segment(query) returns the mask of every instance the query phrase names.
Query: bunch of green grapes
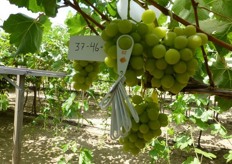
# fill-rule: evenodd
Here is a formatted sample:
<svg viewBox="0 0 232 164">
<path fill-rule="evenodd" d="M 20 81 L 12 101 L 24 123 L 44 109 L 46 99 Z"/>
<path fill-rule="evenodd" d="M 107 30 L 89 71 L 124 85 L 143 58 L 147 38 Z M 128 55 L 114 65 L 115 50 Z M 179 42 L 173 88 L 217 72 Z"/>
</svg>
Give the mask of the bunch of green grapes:
<svg viewBox="0 0 232 164">
<path fill-rule="evenodd" d="M 73 65 L 75 72 L 75 73 L 73 77 L 74 84 L 73 85 L 74 89 L 79 90 L 85 90 L 89 89 L 93 82 L 93 81 L 97 80 L 99 71 L 99 62 L 93 61 L 73 60 Z"/>
<path fill-rule="evenodd" d="M 119 142 L 123 145 L 123 150 L 127 152 L 131 152 L 133 154 L 138 154 L 152 139 L 157 137 L 161 135 L 162 134 L 161 127 L 164 127 L 168 125 L 168 118 L 166 114 L 160 113 L 160 109 L 157 103 L 154 102 L 151 98 L 147 98 L 143 99 L 140 95 L 135 95 L 132 97 L 132 101 L 139 116 L 139 121 L 137 124 L 132 118 L 132 127 L 127 136 L 119 138 Z"/>
<path fill-rule="evenodd" d="M 151 84 L 153 88 L 161 88 L 164 90 L 169 91 L 176 94 L 180 91 L 186 86 L 188 82 L 190 77 L 194 75 L 196 70 L 198 66 L 198 62 L 194 55 L 197 48 L 207 43 L 208 39 L 206 34 L 201 33 L 197 33 L 195 26 L 190 25 L 183 28 L 177 27 L 172 31 L 167 32 L 165 36 L 159 44 L 155 45 L 152 50 L 148 52 L 148 57 L 146 61 L 146 69 L 153 77 L 151 80 Z"/>
</svg>

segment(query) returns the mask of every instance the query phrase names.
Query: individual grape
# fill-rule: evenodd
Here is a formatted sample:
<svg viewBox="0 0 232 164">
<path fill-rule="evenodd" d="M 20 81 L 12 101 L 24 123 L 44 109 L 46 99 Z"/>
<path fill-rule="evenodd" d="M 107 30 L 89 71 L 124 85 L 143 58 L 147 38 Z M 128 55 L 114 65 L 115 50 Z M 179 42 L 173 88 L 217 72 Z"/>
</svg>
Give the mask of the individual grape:
<svg viewBox="0 0 232 164">
<path fill-rule="evenodd" d="M 176 37 L 176 33 L 174 32 L 169 31 L 169 33 L 168 31 L 165 37 L 164 36 L 164 41 L 163 41 L 166 46 L 172 47 L 174 43 L 174 41 Z"/>
<path fill-rule="evenodd" d="M 152 70 L 150 73 L 157 79 L 161 79 L 164 75 L 164 71 L 160 70 L 156 68 L 157 69 Z"/>
<path fill-rule="evenodd" d="M 159 39 L 163 39 L 166 35 L 167 29 L 163 27 L 156 27 L 153 29 L 153 32 Z"/>
<path fill-rule="evenodd" d="M 147 106 L 147 105 L 143 103 L 138 105 L 137 106 L 136 104 L 135 109 L 139 116 L 140 115 L 145 111 L 145 110 Z"/>
<path fill-rule="evenodd" d="M 152 53 L 154 58 L 158 59 L 164 57 L 166 53 L 166 47 L 162 44 L 159 44 L 155 45 L 152 49 Z"/>
<path fill-rule="evenodd" d="M 193 51 L 192 50 L 188 48 L 183 48 L 185 49 L 180 50 L 180 59 L 184 61 L 188 61 L 192 59 L 193 57 Z"/>
<path fill-rule="evenodd" d="M 149 119 L 148 115 L 146 111 L 145 111 L 139 116 L 140 122 L 145 123 L 146 123 L 150 120 Z"/>
<path fill-rule="evenodd" d="M 192 49 L 195 49 L 201 46 L 202 44 L 202 40 L 200 36 L 198 35 L 193 35 L 189 37 L 188 38 L 188 45 L 187 46 Z"/>
<path fill-rule="evenodd" d="M 187 71 L 189 74 L 190 75 L 194 75 L 196 70 L 198 66 L 198 62 L 194 57 L 193 59 L 187 62 Z"/>
<path fill-rule="evenodd" d="M 130 133 L 128 136 L 130 142 L 136 142 L 137 138 L 138 140 L 136 133 Z"/>
<path fill-rule="evenodd" d="M 155 68 L 156 69 L 155 63 L 155 59 L 149 59 L 146 61 L 145 68 L 148 72 L 152 72 Z"/>
<path fill-rule="evenodd" d="M 135 141 L 135 146 L 140 149 L 143 149 L 145 146 L 146 145 L 144 140 L 140 139 L 137 139 L 136 143 Z"/>
<path fill-rule="evenodd" d="M 94 66 L 92 65 L 87 65 L 85 68 L 86 72 L 88 72 L 89 73 L 94 71 Z"/>
<path fill-rule="evenodd" d="M 144 140 L 148 142 L 152 140 L 153 137 L 154 139 L 154 133 L 151 131 L 146 132 L 148 133 L 143 134 L 143 136 Z"/>
<path fill-rule="evenodd" d="M 156 15 L 154 11 L 150 9 L 147 9 L 149 10 L 145 10 L 142 14 L 142 18 L 141 16 L 142 21 L 146 24 L 149 24 L 154 22 L 156 18 Z"/>
<path fill-rule="evenodd" d="M 110 36 L 109 37 L 104 29 L 101 34 L 101 38 L 105 41 L 108 41 L 112 39 Z"/>
<path fill-rule="evenodd" d="M 132 98 L 132 102 L 135 104 L 139 104 L 143 102 L 143 98 L 139 95 L 134 95 Z"/>
<path fill-rule="evenodd" d="M 177 49 L 169 48 L 171 49 L 167 50 L 165 56 L 164 56 L 167 63 L 173 65 L 179 62 L 180 58 L 180 54 L 179 51 L 175 50 Z"/>
<path fill-rule="evenodd" d="M 139 43 L 141 41 L 141 37 L 139 33 L 138 32 L 134 32 L 129 35 L 133 38 L 133 39 L 135 43 Z"/>
<path fill-rule="evenodd" d="M 161 129 L 158 129 L 153 131 L 153 136 L 156 137 L 160 136 L 162 133 Z"/>
<path fill-rule="evenodd" d="M 73 68 L 77 71 L 83 68 L 82 67 L 77 61 L 74 61 L 73 64 Z"/>
<path fill-rule="evenodd" d="M 190 77 L 188 73 L 189 72 L 187 72 L 183 73 L 179 74 L 179 73 L 175 75 L 176 81 L 180 83 L 181 84 L 186 85 L 188 82 Z"/>
<path fill-rule="evenodd" d="M 131 21 L 124 19 L 125 20 L 121 20 L 117 22 L 119 32 L 123 34 L 127 34 L 131 32 L 132 30 L 132 28 L 133 26 Z"/>
<path fill-rule="evenodd" d="M 159 58 L 161 59 L 156 60 L 155 64 L 156 66 L 159 70 L 163 70 L 166 69 L 168 64 L 167 63 L 164 58 Z"/>
<path fill-rule="evenodd" d="M 103 47 L 104 52 L 107 54 L 108 51 L 111 46 L 115 45 L 115 43 L 111 41 L 106 41 Z"/>
<path fill-rule="evenodd" d="M 105 29 L 105 33 L 110 37 L 115 37 L 118 33 L 118 25 L 116 23 L 112 23 L 112 22 L 108 24 Z"/>
<path fill-rule="evenodd" d="M 144 65 L 144 61 L 143 57 L 137 56 L 133 56 L 130 58 L 130 62 L 129 63 L 132 68 L 136 70 L 138 70 L 143 69 Z"/>
<path fill-rule="evenodd" d="M 149 121 L 148 125 L 150 129 L 155 130 L 160 129 L 161 126 L 159 120 L 155 119 L 157 120 L 153 120 Z M 158 117 L 157 116 L 157 118 L 158 118 Z"/>
<path fill-rule="evenodd" d="M 196 35 L 200 36 L 202 40 L 202 45 L 206 44 L 208 41 L 208 36 L 204 33 L 196 33 Z"/>
<path fill-rule="evenodd" d="M 158 44 L 159 42 L 159 38 L 153 33 L 149 33 L 145 35 L 145 41 L 148 46 L 153 46 Z"/>
<path fill-rule="evenodd" d="M 143 45 L 139 43 L 135 43 L 133 47 L 131 55 L 136 56 L 142 55 L 143 53 Z"/>
<path fill-rule="evenodd" d="M 188 40 L 186 36 L 177 36 L 174 40 L 174 47 L 177 49 L 181 49 L 185 48 L 188 44 Z"/>
<path fill-rule="evenodd" d="M 141 35 L 139 36 L 144 36 L 148 31 L 148 27 L 145 23 L 139 22 L 137 25 L 137 32 Z"/>
<path fill-rule="evenodd" d="M 131 152 L 133 155 L 137 155 L 140 151 L 140 149 L 136 147 L 132 148 L 131 147 Z"/>
<path fill-rule="evenodd" d="M 174 94 L 178 94 L 186 85 L 187 84 L 178 83 L 180 82 L 176 81 L 172 88 L 169 89 L 170 92 Z"/>
<path fill-rule="evenodd" d="M 140 124 L 135 122 L 133 118 L 131 121 L 132 122 L 132 126 L 131 129 L 135 132 L 139 130 L 139 128 Z"/>
<path fill-rule="evenodd" d="M 88 65 L 88 61 L 87 61 L 82 60 L 78 61 L 80 66 L 84 67 Z"/>
<path fill-rule="evenodd" d="M 184 34 L 187 36 L 191 36 L 196 34 L 196 27 L 192 25 L 189 25 L 185 27 L 184 30 Z"/>
<path fill-rule="evenodd" d="M 164 75 L 161 80 L 161 86 L 168 89 L 169 88 L 171 88 L 174 84 L 175 80 L 174 80 L 173 76 L 169 75 Z"/>
<path fill-rule="evenodd" d="M 161 80 L 159 79 L 157 79 L 153 77 L 151 80 L 151 84 L 152 88 L 159 88 L 161 85 Z"/>
<path fill-rule="evenodd" d="M 173 66 L 174 71 L 177 73 L 182 73 L 186 72 L 187 68 L 187 66 L 185 62 L 184 61 L 180 61 L 174 65 Z"/>
<path fill-rule="evenodd" d="M 139 131 L 143 134 L 147 133 L 149 130 L 149 128 L 147 124 L 141 124 L 139 128 Z"/>
<path fill-rule="evenodd" d="M 149 119 L 152 120 L 156 120 L 158 117 L 159 113 L 159 109 L 154 107 L 151 107 L 147 109 L 147 114 Z"/>
<path fill-rule="evenodd" d="M 138 84 L 138 80 L 136 75 L 134 71 L 132 70 L 126 70 L 125 77 L 126 77 L 126 81 L 125 81 L 128 86 L 133 86 Z"/>
<path fill-rule="evenodd" d="M 112 46 L 108 48 L 107 52 L 107 56 L 111 58 L 112 59 L 116 59 L 117 57 L 117 46 L 116 45 L 112 45 Z"/>
<path fill-rule="evenodd" d="M 122 49 L 124 50 L 128 50 L 132 45 L 132 41 L 130 37 L 126 36 L 121 36 L 123 37 L 119 38 L 118 42 L 118 46 Z"/>
<path fill-rule="evenodd" d="M 168 116 L 166 114 L 162 113 L 160 113 L 158 119 L 160 123 L 161 127 L 164 127 L 168 125 Z"/>
<path fill-rule="evenodd" d="M 109 57 L 105 57 L 104 61 L 107 66 L 111 68 L 116 67 L 117 63 L 117 60 L 113 59 Z"/>
<path fill-rule="evenodd" d="M 180 27 L 175 27 L 173 31 L 174 32 L 175 32 L 177 36 L 185 35 L 184 34 L 184 29 Z"/>
</svg>

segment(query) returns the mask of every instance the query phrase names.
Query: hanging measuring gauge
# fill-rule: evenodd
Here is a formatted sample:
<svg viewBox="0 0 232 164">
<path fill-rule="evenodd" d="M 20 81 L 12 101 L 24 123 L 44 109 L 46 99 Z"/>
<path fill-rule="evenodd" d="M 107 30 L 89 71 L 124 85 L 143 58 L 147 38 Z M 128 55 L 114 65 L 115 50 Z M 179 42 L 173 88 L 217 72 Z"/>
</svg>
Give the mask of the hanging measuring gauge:
<svg viewBox="0 0 232 164">
<path fill-rule="evenodd" d="M 137 123 L 139 120 L 139 118 L 137 113 L 133 106 L 130 102 L 129 96 L 127 94 L 124 84 L 126 78 L 124 76 L 129 62 L 134 43 L 133 39 L 131 36 L 127 35 L 121 35 L 117 40 L 117 72 L 119 76 L 109 91 L 100 103 L 100 107 L 105 110 L 110 104 L 112 107 L 111 122 L 111 126 L 110 135 L 112 139 L 116 139 L 120 137 L 121 136 L 126 136 L 130 130 L 132 125 L 131 120 L 130 114 Z"/>
</svg>

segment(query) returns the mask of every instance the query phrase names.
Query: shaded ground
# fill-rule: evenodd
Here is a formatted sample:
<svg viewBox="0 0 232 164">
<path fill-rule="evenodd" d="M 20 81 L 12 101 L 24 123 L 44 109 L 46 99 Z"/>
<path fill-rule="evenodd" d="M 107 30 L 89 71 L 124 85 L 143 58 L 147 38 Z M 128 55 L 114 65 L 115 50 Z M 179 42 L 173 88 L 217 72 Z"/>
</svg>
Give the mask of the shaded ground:
<svg viewBox="0 0 232 164">
<path fill-rule="evenodd" d="M 146 164 L 150 163 L 150 158 L 147 152 L 135 156 L 125 153 L 121 150 L 121 146 L 117 141 L 109 139 L 109 127 L 104 125 L 105 123 L 109 123 L 108 115 L 104 112 L 95 110 L 89 110 L 85 117 L 92 122 L 94 126 L 85 126 L 83 127 L 66 124 L 54 125 L 51 120 L 46 122 L 46 125 L 39 119 L 34 120 L 34 117 L 26 116 L 24 118 L 22 149 L 22 164 L 47 164 L 56 163 L 63 157 L 70 161 L 71 164 L 78 163 L 78 153 L 74 153 L 70 150 L 64 153 L 61 147 L 67 143 L 76 142 L 78 148 L 83 147 L 93 151 L 93 162 L 96 164 Z M 0 164 L 10 164 L 11 162 L 13 127 L 13 111 L 10 110 L 6 112 L 0 112 Z M 201 141 L 203 147 L 209 150 L 217 156 L 217 158 L 213 160 L 208 159 L 203 161 L 204 164 L 222 164 L 226 163 L 222 156 L 229 151 L 227 150 L 232 148 L 232 140 L 219 138 L 203 133 Z M 181 151 L 176 150 L 171 153 L 171 164 L 177 164 L 181 163 L 187 159 L 187 157 L 191 155 Z M 221 118 L 230 134 L 232 129 L 231 118 L 231 111 Z M 160 161 L 159 164 L 166 164 L 167 161 L 164 162 Z M 181 130 L 182 127 L 176 127 Z"/>
</svg>

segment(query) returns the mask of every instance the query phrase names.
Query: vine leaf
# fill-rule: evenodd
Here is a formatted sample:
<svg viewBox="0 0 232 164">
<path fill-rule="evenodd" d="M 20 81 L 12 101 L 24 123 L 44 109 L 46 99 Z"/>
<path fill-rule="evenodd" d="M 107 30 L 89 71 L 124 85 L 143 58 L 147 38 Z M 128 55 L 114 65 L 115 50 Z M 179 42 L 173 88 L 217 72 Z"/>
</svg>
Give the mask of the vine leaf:
<svg viewBox="0 0 232 164">
<path fill-rule="evenodd" d="M 34 19 L 20 13 L 16 14 L 11 14 L 8 19 L 4 22 L 3 27 L 4 30 L 8 33 L 10 33 L 10 43 L 16 45 L 17 49 L 17 54 L 22 53 L 30 53 L 28 52 L 34 53 L 39 50 L 41 43 L 42 39 L 42 35 L 44 26 L 43 26 L 47 20 L 47 17 L 43 15 L 40 16 L 39 19 Z"/>
<path fill-rule="evenodd" d="M 230 0 L 225 0 L 221 1 L 213 1 L 212 7 L 213 11 L 215 11 L 221 15 L 228 17 L 232 17 L 232 11 L 231 13 L 232 4 Z M 221 19 L 223 19 L 222 16 Z"/>
<path fill-rule="evenodd" d="M 68 32 L 72 35 L 80 34 L 83 30 L 84 27 L 86 27 L 86 24 L 84 18 L 79 14 L 74 15 L 76 16 L 71 17 L 66 20 L 66 23 L 68 27 Z"/>
<path fill-rule="evenodd" d="M 203 151 L 203 150 L 196 148 L 194 148 L 195 152 L 195 153 L 203 155 L 203 156 L 208 158 L 211 159 L 218 157 L 215 155 L 215 154 Z"/>
</svg>

